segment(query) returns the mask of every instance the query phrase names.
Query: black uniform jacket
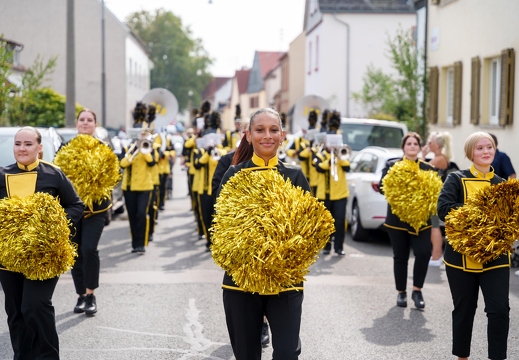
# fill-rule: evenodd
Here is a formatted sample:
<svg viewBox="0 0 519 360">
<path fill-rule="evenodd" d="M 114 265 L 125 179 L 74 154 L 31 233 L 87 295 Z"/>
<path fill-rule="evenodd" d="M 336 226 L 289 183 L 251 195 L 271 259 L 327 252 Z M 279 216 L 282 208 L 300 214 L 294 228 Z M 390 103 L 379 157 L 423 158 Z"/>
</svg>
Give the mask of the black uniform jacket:
<svg viewBox="0 0 519 360">
<path fill-rule="evenodd" d="M 406 231 L 411 234 L 418 235 L 415 229 L 411 227 L 408 223 L 403 222 L 400 218 L 393 213 L 391 207 L 388 202 L 386 218 L 384 226 L 397 230 Z M 379 190 L 381 194 L 384 194 L 383 186 L 382 181 L 392 166 L 404 158 L 389 160 L 386 165 L 382 172 L 381 179 L 379 183 Z M 431 170 L 436 171 L 438 170 L 426 162 L 418 159 L 420 170 Z M 421 231 L 431 228 L 431 223 L 429 218 L 426 225 L 418 230 Z M 401 189 L 402 191 L 406 191 L 406 189 Z M 412 212 L 412 209 L 408 210 Z"/>
<path fill-rule="evenodd" d="M 220 159 L 213 175 L 212 182 L 212 192 L 213 202 L 217 201 L 216 200 L 216 195 L 218 191 L 221 181 L 226 172 L 232 164 L 232 159 L 236 151 L 231 151 L 220 158 Z"/>
<path fill-rule="evenodd" d="M 300 168 L 283 163 L 278 160 L 277 156 L 269 160 L 269 164 L 265 164 L 263 159 L 260 158 L 254 153 L 252 159 L 239 164 L 230 166 L 230 167 L 222 179 L 218 192 L 219 194 L 223 185 L 234 175 L 244 168 L 252 168 L 255 170 L 264 170 L 276 168 L 283 177 L 285 179 L 290 179 L 293 185 L 301 188 L 306 191 L 310 192 L 310 187 L 306 178 Z M 224 276 L 222 288 L 230 290 L 245 291 L 235 284 L 230 275 L 226 272 Z M 300 283 L 286 290 L 287 291 L 303 290 L 303 283 Z"/>
<path fill-rule="evenodd" d="M 71 182 L 57 166 L 41 160 L 37 160 L 36 162 L 27 166 L 16 163 L 0 169 L 0 199 L 7 198 L 16 195 L 22 197 L 28 196 L 38 192 L 47 193 L 57 198 L 64 209 L 73 226 L 76 225 L 83 215 L 84 205 L 77 194 Z M 71 233 L 75 232 L 71 228 Z"/>
<path fill-rule="evenodd" d="M 456 171 L 449 174 L 444 184 L 438 200 L 438 216 L 443 222 L 449 212 L 453 209 L 463 206 L 469 196 L 478 190 L 482 188 L 500 183 L 503 179 L 491 172 L 484 176 L 473 166 L 469 169 Z M 447 266 L 454 267 L 469 272 L 481 272 L 495 268 L 510 267 L 510 254 L 503 254 L 497 259 L 485 264 L 478 263 L 469 257 L 455 251 L 447 241 L 444 256 L 444 261 Z"/>
</svg>

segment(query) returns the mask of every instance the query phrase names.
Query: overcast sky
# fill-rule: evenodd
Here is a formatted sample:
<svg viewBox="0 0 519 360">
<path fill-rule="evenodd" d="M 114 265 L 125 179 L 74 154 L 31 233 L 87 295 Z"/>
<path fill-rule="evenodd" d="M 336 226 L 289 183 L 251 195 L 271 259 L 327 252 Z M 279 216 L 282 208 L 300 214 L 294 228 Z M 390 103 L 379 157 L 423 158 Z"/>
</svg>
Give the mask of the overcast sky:
<svg viewBox="0 0 519 360">
<path fill-rule="evenodd" d="M 144 10 L 152 12 L 157 9 L 164 8 L 182 19 L 183 26 L 190 28 L 194 37 L 202 40 L 203 47 L 215 61 L 210 70 L 214 76 L 232 77 L 235 71 L 244 67 L 251 68 L 255 51 L 287 51 L 290 43 L 302 32 L 305 0 L 105 0 L 105 6 L 122 21 L 130 14 L 136 11 Z"/>
</svg>

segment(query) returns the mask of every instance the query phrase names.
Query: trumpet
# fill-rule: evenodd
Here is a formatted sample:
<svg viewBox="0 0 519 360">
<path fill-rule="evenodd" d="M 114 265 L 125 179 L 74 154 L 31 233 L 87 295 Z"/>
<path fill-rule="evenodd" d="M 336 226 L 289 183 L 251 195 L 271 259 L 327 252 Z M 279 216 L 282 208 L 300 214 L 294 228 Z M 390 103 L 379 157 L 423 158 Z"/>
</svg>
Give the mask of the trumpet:
<svg viewBox="0 0 519 360">
<path fill-rule="evenodd" d="M 213 160 L 220 160 L 221 156 L 221 153 L 219 148 L 215 147 L 211 150 L 210 155 Z"/>
<path fill-rule="evenodd" d="M 331 158 L 330 162 L 331 168 L 331 175 L 334 180 L 334 181 L 338 181 L 338 160 L 348 160 L 351 156 L 352 151 L 351 147 L 345 144 L 342 145 L 338 147 L 332 147 L 331 154 Z"/>
<path fill-rule="evenodd" d="M 152 152 L 153 150 L 153 144 L 150 140 L 146 139 L 140 139 L 142 140 L 135 141 L 132 143 L 127 153 L 127 156 L 130 156 L 129 159 L 131 162 L 139 152 L 143 154 L 148 154 Z"/>
</svg>

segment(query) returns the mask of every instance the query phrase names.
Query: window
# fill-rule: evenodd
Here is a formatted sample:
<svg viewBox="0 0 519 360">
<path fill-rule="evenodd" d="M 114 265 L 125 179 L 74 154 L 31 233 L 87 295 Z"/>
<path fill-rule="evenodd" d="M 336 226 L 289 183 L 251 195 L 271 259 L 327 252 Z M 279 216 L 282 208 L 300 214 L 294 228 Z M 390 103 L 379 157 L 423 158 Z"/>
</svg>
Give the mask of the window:
<svg viewBox="0 0 519 360">
<path fill-rule="evenodd" d="M 312 43 L 310 40 L 308 48 L 308 75 L 310 75 L 312 71 Z"/>
<path fill-rule="evenodd" d="M 446 123 L 451 125 L 453 124 L 454 104 L 454 68 L 448 68 L 446 75 Z"/>
<path fill-rule="evenodd" d="M 490 67 L 490 88 L 489 90 L 490 94 L 490 98 L 489 107 L 490 111 L 489 124 L 493 125 L 497 125 L 499 122 L 499 102 L 500 98 L 501 78 L 501 65 L 500 58 L 495 58 L 491 60 Z"/>
<path fill-rule="evenodd" d="M 319 36 L 316 36 L 315 49 L 315 69 L 316 73 L 318 71 L 319 63 Z"/>
</svg>

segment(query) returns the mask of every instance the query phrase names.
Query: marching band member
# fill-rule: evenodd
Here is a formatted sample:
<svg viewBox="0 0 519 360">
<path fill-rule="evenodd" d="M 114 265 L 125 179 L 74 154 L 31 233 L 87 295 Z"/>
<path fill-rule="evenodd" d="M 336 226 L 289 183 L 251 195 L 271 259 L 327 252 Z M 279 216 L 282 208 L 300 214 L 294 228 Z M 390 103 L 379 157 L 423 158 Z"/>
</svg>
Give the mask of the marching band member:
<svg viewBox="0 0 519 360">
<path fill-rule="evenodd" d="M 150 202 L 148 206 L 148 216 L 149 218 L 148 223 L 147 238 L 146 245 L 149 241 L 153 241 L 153 237 L 155 225 L 158 218 L 158 208 L 160 192 L 160 178 L 159 167 L 158 163 L 160 156 L 159 150 L 161 145 L 158 141 L 161 138 L 158 136 L 148 135 L 148 138 L 152 138 L 152 149 L 151 153 L 154 163 L 155 164 L 148 168 L 151 173 L 153 188 L 151 195 Z"/>
<path fill-rule="evenodd" d="M 388 201 L 386 220 L 384 224 L 390 239 L 393 250 L 394 256 L 393 266 L 396 289 L 398 291 L 397 300 L 397 306 L 402 307 L 407 307 L 407 294 L 406 289 L 407 285 L 409 254 L 412 247 L 415 258 L 413 272 L 413 287 L 412 298 L 417 308 L 422 309 L 426 306 L 421 292 L 427 272 L 429 261 L 431 254 L 431 244 L 430 240 L 431 228 L 430 220 L 424 225 L 417 230 L 394 214 L 391 206 Z M 387 174 L 390 168 L 397 163 L 406 159 L 417 162 L 421 170 L 433 170 L 434 168 L 427 163 L 418 159 L 418 155 L 421 148 L 421 139 L 418 133 L 409 132 L 402 138 L 401 147 L 405 155 L 402 159 L 392 160 L 388 162 L 383 170 L 379 186 L 380 193 L 384 195 L 383 179 Z M 411 207 L 408 211 L 412 211 Z"/>
<path fill-rule="evenodd" d="M 301 351 L 299 335 L 302 309 L 303 294 L 302 287 L 296 286 L 297 290 L 288 289 L 277 294 L 261 295 L 257 293 L 246 292 L 235 284 L 230 276 L 226 272 L 223 282 L 223 297 L 227 326 L 234 354 L 237 360 L 252 359 L 259 359 L 261 355 L 261 344 L 260 339 L 262 331 L 264 313 L 268 317 L 272 332 L 274 353 L 277 359 L 297 359 Z M 306 191 L 310 190 L 307 180 L 299 169 L 279 162 L 277 157 L 278 147 L 282 143 L 284 136 L 279 115 L 274 109 L 264 108 L 255 112 L 251 117 L 249 127 L 246 134 L 247 143 L 241 142 L 236 154 L 242 146 L 249 148 L 252 158 L 235 166 L 231 166 L 224 176 L 219 189 L 235 174 L 244 169 L 249 170 L 271 168 L 277 169 L 285 178 L 289 178 L 295 186 L 301 187 Z"/>
<path fill-rule="evenodd" d="M 334 218 L 335 232 L 331 235 L 330 240 L 325 247 L 323 253 L 329 255 L 331 248 L 331 239 L 333 236 L 334 245 L 334 249 L 337 255 L 342 256 L 346 255 L 343 248 L 346 225 L 345 220 L 346 207 L 349 191 L 346 180 L 346 174 L 350 169 L 349 156 L 340 156 L 338 153 L 340 149 L 328 148 L 321 153 L 315 153 L 313 160 L 313 164 L 319 174 L 315 195 L 317 199 L 321 200 Z M 339 134 L 340 114 L 337 112 L 332 112 L 329 121 L 329 134 Z"/>
<path fill-rule="evenodd" d="M 125 200 L 125 204 L 128 215 L 130 226 L 132 242 L 132 253 L 144 254 L 147 243 L 147 232 L 149 224 L 148 209 L 154 187 L 151 171 L 148 169 L 156 164 L 152 156 L 152 143 L 146 139 L 148 132 L 142 131 L 140 140 L 135 140 L 131 145 L 127 151 L 125 148 L 125 155 L 120 162 L 121 166 L 124 170 L 122 182 L 122 188 Z"/>
<path fill-rule="evenodd" d="M 225 135 L 222 145 L 227 152 L 228 152 L 237 147 L 237 144 L 241 138 L 240 133 L 240 126 L 242 121 L 241 116 L 241 107 L 238 103 L 236 106 L 234 122 L 235 126 L 235 130 L 226 130 Z"/>
<path fill-rule="evenodd" d="M 300 161 L 300 165 L 303 172 L 308 180 L 310 177 L 310 168 L 312 159 L 311 159 L 309 150 L 310 146 L 310 141 L 306 140 L 304 135 L 303 136 L 296 138 L 290 149 L 287 150 L 287 155 L 293 158 L 297 157 Z M 317 119 L 317 112 L 312 109 L 309 113 L 308 120 L 309 124 L 308 129 L 303 131 L 303 135 L 306 134 L 306 131 L 316 129 Z M 307 152 L 303 150 L 308 149 Z M 301 155 L 302 151 L 304 153 Z"/>
<path fill-rule="evenodd" d="M 52 303 L 52 297 L 60 276 L 42 280 L 30 280 L 21 273 L 9 271 L 0 265 L 0 283 L 5 296 L 5 310 L 7 315 L 10 337 L 15 359 L 59 359 L 59 340 L 56 328 L 55 312 Z M 41 134 L 34 127 L 23 127 L 15 134 L 13 151 L 16 162 L 0 169 L 0 198 L 6 198 L 19 197 L 24 198 L 37 192 L 48 193 L 57 199 L 65 211 L 73 226 L 80 220 L 83 214 L 84 205 L 77 194 L 71 182 L 58 167 L 38 159 L 38 154 L 42 151 Z"/>
<path fill-rule="evenodd" d="M 78 300 L 73 312 L 94 315 L 97 311 L 96 298 L 93 291 L 99 287 L 100 260 L 98 246 L 105 225 L 108 212 L 112 208 L 111 192 L 120 179 L 120 169 L 119 160 L 108 145 L 97 139 L 93 142 L 98 150 L 95 155 L 90 158 L 94 147 L 84 138 L 79 135 L 87 135 L 94 138 L 97 124 L 95 113 L 91 110 L 85 109 L 78 114 L 76 125 L 79 136 L 73 139 L 59 150 L 53 162 L 60 167 L 74 184 L 85 205 L 84 215 L 78 223 L 72 241 L 78 244 L 78 257 L 71 271 Z M 93 179 L 95 175 L 98 181 L 94 184 L 88 180 L 88 189 L 81 188 L 87 176 Z M 70 158 L 82 158 L 84 161 L 75 161 Z M 94 198 L 89 200 L 87 196 Z"/>
<path fill-rule="evenodd" d="M 452 354 L 461 359 L 468 359 L 470 352 L 474 319 L 478 302 L 478 292 L 482 293 L 485 305 L 484 310 L 487 316 L 488 359 L 506 359 L 510 317 L 509 295 L 510 269 L 510 255 L 508 251 L 485 263 L 479 262 L 470 256 L 461 253 L 455 250 L 451 244 L 447 241 L 444 256 L 447 277 L 452 297 L 454 308 L 452 312 Z M 485 132 L 475 132 L 467 137 L 464 146 L 465 155 L 472 163 L 471 168 L 451 172 L 446 179 L 438 199 L 438 217 L 445 222 L 445 217 L 453 210 L 460 208 L 480 190 L 505 181 L 495 174 L 491 165 L 496 151 L 496 147 L 491 135 Z M 492 247 L 489 251 L 495 254 L 496 248 Z M 491 216 L 498 216 L 497 211 Z M 424 242 L 428 239 L 418 239 Z"/>
<path fill-rule="evenodd" d="M 209 230 L 211 226 L 214 210 L 214 206 L 212 192 L 212 179 L 219 161 L 222 155 L 225 155 L 226 151 L 217 144 L 207 144 L 205 149 L 201 149 L 200 153 L 195 159 L 195 166 L 200 172 L 198 187 L 198 197 L 203 228 L 205 239 L 206 237 L 206 251 L 210 251 L 211 240 Z M 221 120 L 218 112 L 213 111 L 210 116 L 209 128 L 207 129 L 206 134 L 216 134 L 219 130 Z"/>
<path fill-rule="evenodd" d="M 165 141 L 165 146 L 160 147 L 165 149 L 159 151 L 159 158 L 158 162 L 160 182 L 159 199 L 159 210 L 165 210 L 165 201 L 167 197 L 167 185 L 172 175 L 172 165 L 176 156 L 176 153 L 174 149 L 168 134 L 165 134 L 164 137 L 161 137 L 161 141 Z"/>
</svg>

